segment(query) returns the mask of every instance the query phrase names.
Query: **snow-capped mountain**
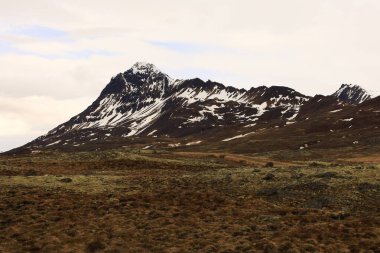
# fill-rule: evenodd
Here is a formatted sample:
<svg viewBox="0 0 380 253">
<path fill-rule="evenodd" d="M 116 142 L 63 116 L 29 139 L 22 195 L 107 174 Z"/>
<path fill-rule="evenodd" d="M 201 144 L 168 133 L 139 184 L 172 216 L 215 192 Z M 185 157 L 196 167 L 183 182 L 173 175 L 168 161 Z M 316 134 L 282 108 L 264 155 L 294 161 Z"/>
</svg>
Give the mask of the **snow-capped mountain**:
<svg viewBox="0 0 380 253">
<path fill-rule="evenodd" d="M 371 96 L 366 90 L 361 87 L 357 85 L 347 84 L 342 84 L 340 88 L 332 95 L 336 97 L 341 101 L 348 103 L 355 104 L 359 104 L 371 98 Z"/>
<path fill-rule="evenodd" d="M 134 141 L 138 138 L 161 138 L 194 140 L 202 136 L 202 140 L 194 141 L 189 143 L 199 143 L 206 139 L 210 141 L 225 142 L 250 135 L 267 129 L 285 127 L 322 115 L 345 109 L 349 104 L 359 104 L 370 98 L 368 94 L 358 86 L 343 85 L 340 89 L 331 96 L 322 96 L 308 97 L 290 88 L 278 86 L 267 87 L 262 86 L 246 90 L 224 85 L 220 83 L 198 79 L 180 80 L 172 78 L 158 69 L 154 64 L 138 62 L 129 69 L 113 77 L 103 90 L 98 98 L 85 110 L 46 134 L 22 147 L 28 149 L 75 147 L 113 140 L 112 143 L 122 143 Z M 168 146 L 180 144 L 173 143 Z"/>
</svg>

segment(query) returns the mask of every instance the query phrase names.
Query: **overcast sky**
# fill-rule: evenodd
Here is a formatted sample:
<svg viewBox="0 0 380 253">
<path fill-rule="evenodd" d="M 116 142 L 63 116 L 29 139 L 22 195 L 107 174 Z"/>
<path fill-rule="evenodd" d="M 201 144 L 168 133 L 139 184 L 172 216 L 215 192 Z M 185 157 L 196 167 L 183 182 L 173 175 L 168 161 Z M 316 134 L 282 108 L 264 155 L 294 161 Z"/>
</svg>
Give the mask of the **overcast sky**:
<svg viewBox="0 0 380 253">
<path fill-rule="evenodd" d="M 83 110 L 96 98 L 112 76 L 127 69 L 137 61 L 149 61 L 174 78 L 188 78 L 199 77 L 205 80 L 209 79 L 242 88 L 263 85 L 282 85 L 291 87 L 307 95 L 332 93 L 343 83 L 358 84 L 367 89 L 379 93 L 380 67 L 380 0 L 249 0 L 245 1 L 211 0 L 163 0 L 139 1 L 119 0 L 96 1 L 84 0 L 0 0 L 0 152 L 23 144 L 45 133 Z"/>
</svg>

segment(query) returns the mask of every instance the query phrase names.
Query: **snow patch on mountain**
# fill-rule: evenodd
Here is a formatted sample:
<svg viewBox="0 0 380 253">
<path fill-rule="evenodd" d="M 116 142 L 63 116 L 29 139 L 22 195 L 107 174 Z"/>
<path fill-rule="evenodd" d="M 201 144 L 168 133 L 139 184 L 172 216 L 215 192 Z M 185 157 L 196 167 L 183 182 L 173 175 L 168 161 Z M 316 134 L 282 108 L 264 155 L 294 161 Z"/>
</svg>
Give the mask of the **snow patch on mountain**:
<svg viewBox="0 0 380 253">
<path fill-rule="evenodd" d="M 195 141 L 187 143 L 186 142 L 186 146 L 190 146 L 199 144 L 203 141 L 199 140 L 197 141 Z"/>
<path fill-rule="evenodd" d="M 183 98 L 187 99 L 186 102 L 188 104 L 192 104 L 196 102 L 202 102 L 206 100 L 217 100 L 223 102 L 232 101 L 241 102 L 245 101 L 242 99 L 245 93 L 233 92 L 228 92 L 225 90 L 217 90 L 216 90 L 215 86 L 214 89 L 210 91 L 187 88 L 182 90 L 176 95 L 175 96 L 179 98 Z"/>
<path fill-rule="evenodd" d="M 242 134 L 238 135 L 233 137 L 222 140 L 223 142 L 227 142 L 232 140 L 242 138 L 251 134 L 255 133 L 256 132 L 248 132 L 250 133 Z"/>
<path fill-rule="evenodd" d="M 144 62 L 136 62 L 131 68 L 132 72 L 135 74 L 139 73 L 141 74 L 156 73 L 160 73 L 161 71 L 154 65 L 150 63 Z"/>
</svg>

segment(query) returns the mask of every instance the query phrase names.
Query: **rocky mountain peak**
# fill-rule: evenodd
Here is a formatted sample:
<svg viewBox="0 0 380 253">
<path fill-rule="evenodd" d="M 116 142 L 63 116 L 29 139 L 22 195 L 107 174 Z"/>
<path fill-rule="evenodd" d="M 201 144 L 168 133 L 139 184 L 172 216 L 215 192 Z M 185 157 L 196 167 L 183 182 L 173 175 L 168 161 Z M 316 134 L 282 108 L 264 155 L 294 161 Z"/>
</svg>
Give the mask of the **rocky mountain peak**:
<svg viewBox="0 0 380 253">
<path fill-rule="evenodd" d="M 174 80 L 166 74 L 162 72 L 154 65 L 150 63 L 144 62 L 136 62 L 131 68 L 122 73 L 120 73 L 113 77 L 110 82 L 105 88 L 100 95 L 119 94 L 128 94 L 135 98 L 141 95 L 145 96 L 149 96 L 153 93 L 161 93 L 159 94 L 164 95 L 164 92 L 168 90 L 174 82 L 180 80 Z M 153 96 L 158 96 L 157 94 Z"/>
<path fill-rule="evenodd" d="M 154 73 L 155 74 L 163 73 L 154 65 L 154 64 L 146 62 L 136 62 L 129 70 L 134 74 L 140 74 L 145 75 Z"/>
<path fill-rule="evenodd" d="M 340 88 L 332 95 L 336 97 L 340 100 L 340 101 L 352 104 L 359 104 L 371 98 L 371 95 L 364 89 L 361 86 L 352 84 L 342 84 Z"/>
</svg>

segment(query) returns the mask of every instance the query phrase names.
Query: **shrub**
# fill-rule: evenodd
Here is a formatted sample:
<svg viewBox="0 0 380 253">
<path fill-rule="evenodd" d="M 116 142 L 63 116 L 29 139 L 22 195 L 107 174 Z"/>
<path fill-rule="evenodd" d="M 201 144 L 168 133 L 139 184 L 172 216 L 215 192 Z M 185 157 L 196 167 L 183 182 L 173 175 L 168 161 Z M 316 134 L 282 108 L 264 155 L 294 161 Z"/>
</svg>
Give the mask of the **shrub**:
<svg viewBox="0 0 380 253">
<path fill-rule="evenodd" d="M 73 180 L 70 178 L 62 178 L 64 179 L 60 179 L 59 181 L 65 183 L 71 183 Z"/>
<path fill-rule="evenodd" d="M 275 175 L 271 173 L 266 174 L 263 178 L 263 180 L 269 181 L 274 179 L 275 177 Z"/>
<path fill-rule="evenodd" d="M 105 245 L 101 242 L 98 240 L 94 241 L 93 241 L 87 245 L 87 252 L 91 253 L 99 251 L 105 249 Z"/>
<path fill-rule="evenodd" d="M 270 168 L 274 167 L 274 163 L 272 162 L 267 162 L 264 167 L 269 168 Z"/>
</svg>

